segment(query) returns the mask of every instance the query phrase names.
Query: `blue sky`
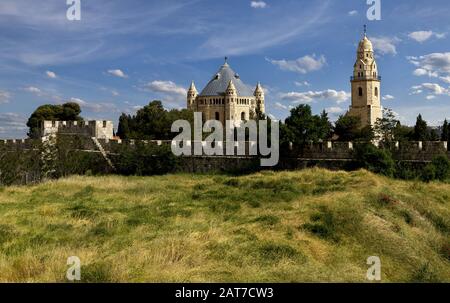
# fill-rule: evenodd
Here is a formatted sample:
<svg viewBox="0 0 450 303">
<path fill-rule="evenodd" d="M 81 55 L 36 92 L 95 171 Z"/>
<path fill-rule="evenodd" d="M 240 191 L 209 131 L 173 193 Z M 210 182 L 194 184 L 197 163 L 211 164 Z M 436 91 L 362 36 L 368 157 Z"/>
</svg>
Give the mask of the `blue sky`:
<svg viewBox="0 0 450 303">
<path fill-rule="evenodd" d="M 382 85 L 383 105 L 393 109 L 404 124 L 413 124 L 419 112 L 432 125 L 437 125 L 450 116 L 450 6 L 447 0 L 382 0 L 382 21 L 367 21 L 366 13 L 369 7 L 364 0 L 270 0 L 258 1 L 236 0 L 224 1 L 202 0 L 180 1 L 108 0 L 81 0 L 81 21 L 67 21 L 67 0 L 0 0 L 0 138 L 20 138 L 26 136 L 26 120 L 37 106 L 49 103 L 55 104 L 71 101 L 81 104 L 84 117 L 88 119 L 111 119 L 116 123 L 121 112 L 132 113 L 153 99 L 160 99 L 168 109 L 185 107 L 185 90 L 193 79 L 200 91 L 227 57 L 232 67 L 246 83 L 253 86 L 260 80 L 266 91 L 267 112 L 278 119 L 283 119 L 288 115 L 290 107 L 302 103 L 310 103 L 315 113 L 327 108 L 332 119 L 345 112 L 350 104 L 350 78 L 355 60 L 357 42 L 361 39 L 363 24 L 368 24 L 368 36 L 374 43 Z"/>
</svg>

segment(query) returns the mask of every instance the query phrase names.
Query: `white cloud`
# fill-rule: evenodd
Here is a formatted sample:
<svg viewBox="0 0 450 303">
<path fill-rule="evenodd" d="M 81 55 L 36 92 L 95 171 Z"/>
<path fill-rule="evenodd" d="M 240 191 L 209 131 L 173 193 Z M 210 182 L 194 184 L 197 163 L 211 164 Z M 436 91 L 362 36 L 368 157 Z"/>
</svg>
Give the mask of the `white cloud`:
<svg viewBox="0 0 450 303">
<path fill-rule="evenodd" d="M 9 102 L 11 95 L 8 91 L 0 90 L 0 104 L 9 103 Z"/>
<path fill-rule="evenodd" d="M 446 83 L 450 84 L 450 76 L 446 76 L 444 77 L 440 77 L 440 81 L 441 80 Z"/>
<path fill-rule="evenodd" d="M 425 91 L 433 95 L 449 95 L 450 97 L 450 90 L 444 87 L 443 87 L 436 83 L 422 83 L 422 84 L 415 86 L 412 87 L 412 94 L 420 94 Z"/>
<path fill-rule="evenodd" d="M 122 70 L 118 69 L 113 69 L 115 70 L 108 70 L 107 73 L 114 76 L 121 78 L 128 78 L 128 77 Z"/>
<path fill-rule="evenodd" d="M 330 107 L 325 109 L 327 113 L 334 114 L 340 114 L 344 112 L 345 110 L 343 108 L 339 107 Z"/>
<path fill-rule="evenodd" d="M 186 96 L 187 92 L 188 91 L 184 88 L 175 84 L 174 82 L 170 81 L 165 81 L 158 80 L 147 83 L 144 87 L 146 87 L 145 88 L 154 92 L 170 94 L 174 94 Z"/>
<path fill-rule="evenodd" d="M 268 113 L 268 115 L 267 115 L 271 120 L 278 121 L 277 117 L 272 114 Z"/>
<path fill-rule="evenodd" d="M 300 81 L 295 81 L 294 83 L 295 85 L 300 87 L 305 86 L 309 87 L 310 86 L 312 85 L 307 81 L 306 81 L 298 82 Z"/>
<path fill-rule="evenodd" d="M 322 54 L 319 58 L 314 54 L 312 55 L 307 55 L 303 57 L 299 58 L 295 60 L 274 60 L 266 58 L 267 61 L 277 66 L 281 69 L 287 71 L 297 72 L 298 73 L 305 74 L 309 72 L 320 70 L 326 63 L 326 59 Z"/>
<path fill-rule="evenodd" d="M 426 76 L 426 75 L 430 77 L 438 77 L 438 74 L 435 72 L 428 71 L 422 68 L 417 68 L 413 73 L 413 75 L 418 76 Z"/>
<path fill-rule="evenodd" d="M 270 11 L 270 15 L 265 18 L 261 18 L 260 14 L 248 14 L 245 18 L 245 25 L 232 14 L 220 12 L 212 17 L 198 22 L 202 22 L 208 34 L 207 39 L 196 47 L 193 54 L 187 56 L 190 58 L 200 59 L 204 60 L 208 58 L 222 58 L 225 56 L 236 56 L 260 53 L 269 48 L 278 47 L 293 41 L 302 41 L 321 25 L 328 22 L 327 13 L 331 6 L 329 1 L 288 1 L 284 5 L 271 7 Z"/>
<path fill-rule="evenodd" d="M 433 95 L 430 95 L 426 96 L 426 98 L 427 100 L 431 100 L 436 98 L 437 97 Z"/>
<path fill-rule="evenodd" d="M 29 86 L 29 87 L 24 88 L 24 90 L 30 93 L 32 93 L 36 95 L 41 96 L 42 94 L 42 90 L 38 88 L 33 86 Z"/>
<path fill-rule="evenodd" d="M 73 97 L 68 101 L 73 102 L 79 104 L 82 108 L 95 113 L 106 112 L 110 113 L 111 112 L 117 112 L 117 108 L 115 104 L 106 102 L 88 102 L 82 99 L 74 97 Z"/>
<path fill-rule="evenodd" d="M 284 105 L 279 102 L 277 102 L 276 101 L 275 106 L 281 109 L 288 110 L 288 106 Z"/>
<path fill-rule="evenodd" d="M 397 53 L 396 44 L 397 44 L 401 41 L 399 38 L 395 37 L 391 38 L 392 37 L 372 37 L 371 40 L 373 44 L 375 51 L 376 52 L 382 55 L 390 54 L 391 55 L 396 55 Z"/>
<path fill-rule="evenodd" d="M 415 31 L 417 32 L 412 32 L 408 34 L 408 37 L 420 43 L 422 43 L 428 40 L 434 36 L 435 37 L 439 39 L 441 39 L 445 37 L 447 35 L 444 33 L 435 33 L 432 31 Z"/>
<path fill-rule="evenodd" d="M 119 92 L 118 92 L 114 90 L 110 92 L 112 93 L 111 94 L 115 97 L 119 96 L 120 95 Z"/>
<path fill-rule="evenodd" d="M 11 138 L 25 137 L 27 129 L 26 124 L 26 119 L 19 114 L 15 113 L 0 113 L 0 133 L 3 137 L 7 136 Z"/>
<path fill-rule="evenodd" d="M 383 96 L 382 99 L 388 101 L 386 100 L 391 100 L 395 99 L 395 97 L 391 95 L 387 94 L 388 95 Z"/>
<path fill-rule="evenodd" d="M 280 98 L 283 100 L 290 101 L 294 103 L 309 103 L 313 102 L 317 100 L 328 100 L 335 101 L 338 103 L 347 102 L 351 96 L 351 94 L 347 92 L 343 91 L 339 91 L 328 89 L 329 90 L 319 91 L 298 92 L 294 92 L 284 93 L 280 94 Z"/>
<path fill-rule="evenodd" d="M 412 73 L 416 76 L 428 76 L 434 78 L 438 78 L 446 83 L 450 83 L 450 52 L 445 53 L 433 53 L 426 55 L 417 57 L 411 56 L 407 57 L 410 63 L 411 63 L 418 68 Z"/>
<path fill-rule="evenodd" d="M 57 77 L 56 73 L 55 73 L 51 71 L 46 71 L 46 76 L 49 78 L 53 79 L 57 78 Z"/>
<path fill-rule="evenodd" d="M 354 16 L 358 15 L 358 11 L 354 10 L 350 11 L 348 13 L 349 16 Z"/>
<path fill-rule="evenodd" d="M 263 1 L 251 1 L 250 6 L 253 8 L 257 8 L 262 9 L 267 7 L 267 3 Z"/>
<path fill-rule="evenodd" d="M 144 85 L 143 88 L 145 90 L 160 94 L 161 100 L 166 102 L 170 104 L 176 108 L 180 108 L 185 106 L 186 97 L 187 91 L 184 87 L 182 87 L 171 81 L 155 80 Z"/>
</svg>

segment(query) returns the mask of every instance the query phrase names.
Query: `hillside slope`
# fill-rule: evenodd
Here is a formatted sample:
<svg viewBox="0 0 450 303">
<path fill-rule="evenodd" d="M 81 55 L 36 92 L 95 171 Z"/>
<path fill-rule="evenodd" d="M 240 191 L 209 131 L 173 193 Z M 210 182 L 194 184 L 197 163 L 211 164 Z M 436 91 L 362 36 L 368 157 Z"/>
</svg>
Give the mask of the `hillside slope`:
<svg viewBox="0 0 450 303">
<path fill-rule="evenodd" d="M 174 175 L 151 177 L 74 177 L 29 187 L 0 188 L 0 281 L 65 281 L 68 256 L 78 256 L 82 263 L 82 282 L 106 281 L 193 282 L 239 282 L 366 281 L 367 261 L 368 256 L 380 256 L 382 264 L 382 281 L 450 281 L 450 184 L 409 182 L 398 181 L 374 175 L 365 171 L 351 172 L 334 172 L 318 169 L 295 172 L 265 172 L 239 177 L 216 175 Z"/>
</svg>

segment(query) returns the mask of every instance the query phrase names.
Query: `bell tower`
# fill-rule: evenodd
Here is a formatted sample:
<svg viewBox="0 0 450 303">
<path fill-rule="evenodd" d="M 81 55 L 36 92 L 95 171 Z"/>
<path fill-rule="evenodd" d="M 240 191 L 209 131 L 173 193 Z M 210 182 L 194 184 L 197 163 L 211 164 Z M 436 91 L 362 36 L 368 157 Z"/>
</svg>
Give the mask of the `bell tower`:
<svg viewBox="0 0 450 303">
<path fill-rule="evenodd" d="M 366 33 L 366 26 L 364 26 L 364 36 L 358 45 L 356 62 L 354 66 L 353 76 L 351 78 L 351 106 L 348 114 L 352 116 L 358 116 L 361 120 L 361 127 L 373 126 L 378 118 L 382 119 L 381 102 L 381 92 L 380 90 L 381 78 L 378 73 L 377 64 L 374 55 L 373 46 Z"/>
</svg>

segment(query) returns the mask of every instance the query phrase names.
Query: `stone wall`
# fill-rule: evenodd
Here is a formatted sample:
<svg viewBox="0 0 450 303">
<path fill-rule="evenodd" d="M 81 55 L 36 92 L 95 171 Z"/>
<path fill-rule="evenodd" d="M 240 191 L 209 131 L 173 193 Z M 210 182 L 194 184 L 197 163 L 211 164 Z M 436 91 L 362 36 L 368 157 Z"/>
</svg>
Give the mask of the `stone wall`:
<svg viewBox="0 0 450 303">
<path fill-rule="evenodd" d="M 105 139 L 113 139 L 113 121 L 43 121 L 41 128 L 41 137 L 43 137 L 54 134 L 77 135 L 89 137 L 93 137 Z"/>
<path fill-rule="evenodd" d="M 244 173 L 267 169 L 283 170 L 298 169 L 316 166 L 334 170 L 343 169 L 350 169 L 354 166 L 353 157 L 353 152 L 359 143 L 345 142 L 327 142 L 319 144 L 312 144 L 302 148 L 291 145 L 281 148 L 279 164 L 275 167 L 264 168 L 260 166 L 260 160 L 258 156 L 249 156 L 250 147 L 256 143 L 244 142 L 235 144 L 235 155 L 240 147 L 244 147 L 245 155 L 223 156 L 181 156 L 173 172 L 202 173 L 227 172 L 236 173 Z M 58 149 L 59 158 L 58 162 L 52 161 L 49 162 L 64 168 L 63 175 L 78 174 L 88 171 L 95 173 L 104 173 L 111 172 L 106 159 L 116 162 L 123 150 L 134 148 L 141 144 L 160 146 L 170 146 L 172 141 L 146 141 L 98 139 L 102 147 L 102 152 L 90 137 L 59 134 L 57 138 L 59 146 L 64 146 L 63 150 Z M 40 140 L 0 140 L 0 184 L 26 184 L 40 181 L 42 177 L 37 164 L 42 161 L 43 151 L 45 151 L 45 144 Z M 435 156 L 445 154 L 450 158 L 450 154 L 446 142 L 400 142 L 393 145 L 389 148 L 392 152 L 394 159 L 400 162 L 408 162 L 408 167 L 422 167 L 432 160 Z M 8 180 L 14 180 L 7 183 L 3 180 L 9 176 Z M 217 144 L 225 149 L 224 143 Z M 189 143 L 193 149 L 193 142 Z"/>
<path fill-rule="evenodd" d="M 302 148 L 292 145 L 284 147 L 280 147 L 280 156 L 284 158 L 294 158 L 310 160 L 351 160 L 353 157 L 353 152 L 357 145 L 363 143 L 341 142 L 330 142 L 321 143 L 308 145 Z M 398 142 L 388 148 L 391 152 L 395 160 L 404 161 L 422 161 L 426 162 L 431 161 L 436 155 L 446 154 L 450 157 L 449 147 L 446 142 L 417 142 Z M 163 145 L 172 146 L 172 141 L 153 140 L 149 141 L 123 140 L 98 139 L 105 151 L 112 154 L 119 153 L 123 146 L 133 147 L 139 144 L 143 144 L 159 146 Z M 72 136 L 71 134 L 58 136 L 67 144 L 69 149 L 90 151 L 91 150 L 98 150 L 91 138 L 87 136 Z M 0 140 L 0 148 L 13 150 L 27 149 L 32 147 L 35 140 L 27 139 L 22 139 L 18 140 Z M 250 156 L 251 147 L 257 144 L 254 142 L 235 142 L 234 153 L 235 157 Z M 227 158 L 234 157 L 226 154 L 226 143 L 222 142 L 217 143 L 223 150 L 224 156 Z M 191 147 L 192 155 L 194 150 L 194 141 L 186 143 Z M 243 154 L 237 154 L 241 147 L 244 152 Z M 202 142 L 202 146 L 205 146 L 205 142 Z"/>
</svg>

